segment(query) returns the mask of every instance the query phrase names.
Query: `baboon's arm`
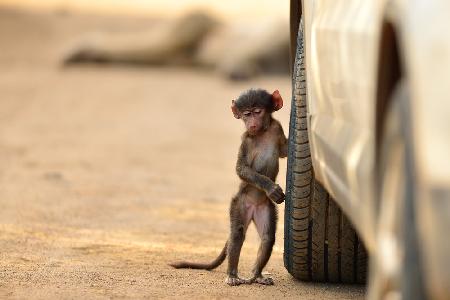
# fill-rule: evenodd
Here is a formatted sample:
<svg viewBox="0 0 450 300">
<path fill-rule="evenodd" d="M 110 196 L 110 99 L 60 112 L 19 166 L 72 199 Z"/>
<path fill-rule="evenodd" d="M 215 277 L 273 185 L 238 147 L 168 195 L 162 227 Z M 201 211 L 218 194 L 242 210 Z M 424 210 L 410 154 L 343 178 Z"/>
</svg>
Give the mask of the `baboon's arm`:
<svg viewBox="0 0 450 300">
<path fill-rule="evenodd" d="M 274 189 L 275 183 L 268 177 L 258 173 L 248 165 L 248 161 L 247 159 L 249 150 L 245 139 L 240 146 L 236 168 L 237 175 L 244 181 L 250 184 L 267 193 Z"/>
<path fill-rule="evenodd" d="M 284 158 L 287 157 L 288 151 L 288 140 L 285 136 L 284 132 L 281 126 L 280 125 L 279 143 L 279 156 L 280 158 Z"/>
</svg>

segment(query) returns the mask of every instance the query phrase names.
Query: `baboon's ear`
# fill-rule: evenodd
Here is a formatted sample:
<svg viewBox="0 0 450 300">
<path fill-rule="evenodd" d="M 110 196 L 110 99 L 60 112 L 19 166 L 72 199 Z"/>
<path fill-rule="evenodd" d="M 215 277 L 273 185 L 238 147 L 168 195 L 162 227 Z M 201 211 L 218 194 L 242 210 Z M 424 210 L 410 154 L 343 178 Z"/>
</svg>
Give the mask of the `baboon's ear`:
<svg viewBox="0 0 450 300">
<path fill-rule="evenodd" d="M 276 111 L 282 108 L 283 106 L 283 100 L 278 90 L 275 90 L 272 94 L 272 99 L 273 103 L 274 111 Z"/>
<path fill-rule="evenodd" d="M 232 109 L 233 114 L 236 119 L 240 119 L 241 117 L 240 113 L 236 106 L 235 101 L 236 100 L 232 100 L 231 111 Z"/>
</svg>

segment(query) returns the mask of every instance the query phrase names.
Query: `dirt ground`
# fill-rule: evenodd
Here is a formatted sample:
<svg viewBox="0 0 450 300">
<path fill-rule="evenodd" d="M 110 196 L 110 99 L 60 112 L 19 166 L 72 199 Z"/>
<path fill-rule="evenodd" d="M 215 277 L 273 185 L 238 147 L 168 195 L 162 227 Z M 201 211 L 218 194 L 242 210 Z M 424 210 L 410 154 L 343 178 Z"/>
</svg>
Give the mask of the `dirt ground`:
<svg viewBox="0 0 450 300">
<path fill-rule="evenodd" d="M 233 169 L 243 126 L 233 118 L 229 108 L 231 99 L 248 87 L 278 88 L 285 97 L 286 107 L 275 115 L 288 130 L 290 87 L 289 77 L 266 77 L 247 82 L 232 83 L 201 70 L 86 66 L 63 69 L 58 64 L 59 54 L 75 35 L 97 27 L 118 30 L 151 26 L 152 20 L 101 18 L 67 15 L 35 15 L 2 10 L 0 19 L 0 298 L 38 299 L 59 298 L 240 298 L 363 299 L 365 287 L 296 282 L 283 267 L 283 205 L 279 205 L 280 215 L 276 246 L 266 270 L 275 278 L 275 287 L 258 285 L 231 287 L 225 285 L 225 264 L 214 271 L 174 270 L 167 266 L 167 262 L 178 259 L 210 260 L 218 254 L 228 235 L 228 202 L 237 189 L 238 179 Z M 255 229 L 251 227 L 242 253 L 240 268 L 242 275 L 249 276 L 258 245 Z M 279 181 L 284 188 L 286 161 L 282 160 Z"/>
</svg>

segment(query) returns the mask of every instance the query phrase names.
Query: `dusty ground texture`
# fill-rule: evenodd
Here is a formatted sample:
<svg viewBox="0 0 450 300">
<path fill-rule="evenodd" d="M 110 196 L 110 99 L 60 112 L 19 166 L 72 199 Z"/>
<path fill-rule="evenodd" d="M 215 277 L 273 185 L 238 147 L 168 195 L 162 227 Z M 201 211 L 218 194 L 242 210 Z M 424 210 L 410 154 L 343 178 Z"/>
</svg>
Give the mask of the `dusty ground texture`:
<svg viewBox="0 0 450 300">
<path fill-rule="evenodd" d="M 259 285 L 232 287 L 225 286 L 225 264 L 214 271 L 174 270 L 167 266 L 167 262 L 178 259 L 210 260 L 218 254 L 228 234 L 228 202 L 237 188 L 238 179 L 233 171 L 242 127 L 233 117 L 229 109 L 230 100 L 242 90 L 251 86 L 279 89 L 289 102 L 290 85 L 287 77 L 261 78 L 251 82 L 231 83 L 205 72 L 188 70 L 88 66 L 65 69 L 58 68 L 58 53 L 73 35 L 100 26 L 113 30 L 151 26 L 151 21 L 85 17 L 65 15 L 55 16 L 0 12 L 0 298 L 194 298 L 239 298 L 360 299 L 364 297 L 364 287 L 305 283 L 295 281 L 284 269 L 282 259 L 283 226 L 282 219 L 283 205 L 279 206 L 281 214 L 275 250 L 266 270 L 275 278 L 275 286 L 264 287 Z M 241 257 L 241 274 L 248 276 L 256 253 L 258 238 L 251 226 Z M 275 114 L 287 128 L 289 108 L 288 102 L 283 111 Z M 280 172 L 279 183 L 284 186 L 285 159 Z"/>
</svg>

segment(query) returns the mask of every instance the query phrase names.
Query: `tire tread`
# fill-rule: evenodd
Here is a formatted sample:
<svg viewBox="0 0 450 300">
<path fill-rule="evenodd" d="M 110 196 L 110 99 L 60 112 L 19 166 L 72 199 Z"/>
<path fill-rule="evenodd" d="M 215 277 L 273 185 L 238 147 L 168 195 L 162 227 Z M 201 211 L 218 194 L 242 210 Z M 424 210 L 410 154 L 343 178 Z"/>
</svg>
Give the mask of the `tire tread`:
<svg viewBox="0 0 450 300">
<path fill-rule="evenodd" d="M 287 181 L 286 187 L 285 224 L 285 243 L 284 262 L 287 269 L 295 278 L 305 281 L 360 283 L 365 282 L 367 269 L 367 253 L 352 226 L 339 207 L 321 184 L 314 179 L 314 171 L 312 166 L 307 125 L 306 80 L 306 72 L 304 66 L 303 33 L 303 23 L 301 23 L 299 29 L 296 58 L 294 66 L 293 91 L 289 132 Z"/>
</svg>

